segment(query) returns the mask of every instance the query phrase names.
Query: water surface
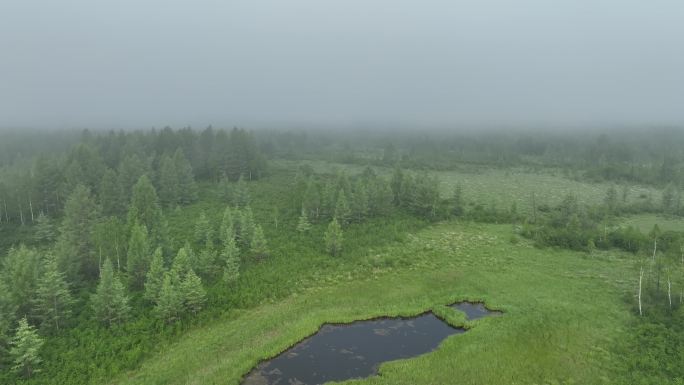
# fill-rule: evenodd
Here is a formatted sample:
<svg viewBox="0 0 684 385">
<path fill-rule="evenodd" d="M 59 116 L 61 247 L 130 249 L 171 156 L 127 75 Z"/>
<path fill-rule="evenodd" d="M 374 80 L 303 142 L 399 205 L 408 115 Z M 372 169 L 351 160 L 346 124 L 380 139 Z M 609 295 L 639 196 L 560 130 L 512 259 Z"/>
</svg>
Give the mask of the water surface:
<svg viewBox="0 0 684 385">
<path fill-rule="evenodd" d="M 381 363 L 394 360 L 414 357 L 435 350 L 447 336 L 465 332 L 465 329 L 452 327 L 437 317 L 433 313 L 429 312 L 410 318 L 383 318 L 344 324 L 326 324 L 315 334 L 301 341 L 291 348 L 272 359 L 259 363 L 243 380 L 242 385 L 311 385 L 322 384 L 329 381 L 339 381 L 370 376 L 376 374 Z M 491 312 L 481 303 L 462 302 L 450 306 L 466 313 L 468 320 L 478 319 L 491 314 L 502 314 L 498 312 Z"/>
</svg>

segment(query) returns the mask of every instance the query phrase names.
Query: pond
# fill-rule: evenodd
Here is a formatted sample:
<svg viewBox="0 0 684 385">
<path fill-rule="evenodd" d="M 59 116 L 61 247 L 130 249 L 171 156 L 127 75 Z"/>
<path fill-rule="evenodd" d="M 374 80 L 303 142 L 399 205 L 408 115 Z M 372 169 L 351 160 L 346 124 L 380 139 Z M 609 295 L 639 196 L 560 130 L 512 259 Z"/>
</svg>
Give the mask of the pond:
<svg viewBox="0 0 684 385">
<path fill-rule="evenodd" d="M 499 311 L 494 311 L 487 309 L 483 303 L 479 302 L 459 302 L 450 306 L 465 313 L 467 320 L 474 320 L 482 318 L 488 316 L 498 316 L 503 314 Z"/>
<path fill-rule="evenodd" d="M 394 360 L 413 357 L 435 350 L 447 336 L 466 332 L 464 328 L 454 328 L 431 313 L 427 312 L 418 316 L 409 318 L 382 318 L 343 324 L 326 324 L 315 334 L 305 339 L 276 357 L 258 364 L 243 380 L 243 385 L 272 385 L 276 384 L 309 385 L 322 384 L 329 381 L 339 381 L 370 376 L 376 374 L 381 363 Z M 459 303 L 452 306 L 465 312 L 469 319 L 480 318 L 490 312 L 482 304 L 468 303 Z M 463 305 L 463 310 L 458 306 Z"/>
</svg>

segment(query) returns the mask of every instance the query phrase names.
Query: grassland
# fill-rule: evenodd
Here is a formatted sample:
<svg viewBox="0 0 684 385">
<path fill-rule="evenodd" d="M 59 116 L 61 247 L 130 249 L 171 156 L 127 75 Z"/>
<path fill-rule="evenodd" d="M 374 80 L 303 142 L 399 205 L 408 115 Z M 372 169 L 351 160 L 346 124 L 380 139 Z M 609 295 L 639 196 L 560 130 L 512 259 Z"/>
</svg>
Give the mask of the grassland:
<svg viewBox="0 0 684 385">
<path fill-rule="evenodd" d="M 669 231 L 684 232 L 684 221 L 680 218 L 672 218 L 651 214 L 644 214 L 640 215 L 635 215 L 627 218 L 620 224 L 623 226 L 631 226 L 646 234 L 650 232 L 656 224 L 663 231 Z"/>
<path fill-rule="evenodd" d="M 626 375 L 614 350 L 624 336 L 625 327 L 631 316 L 624 299 L 634 285 L 629 257 L 613 253 L 589 255 L 574 252 L 536 249 L 525 241 L 511 242 L 511 225 L 487 225 L 445 223 L 426 228 L 402 240 L 394 240 L 378 247 L 355 252 L 318 269 L 319 279 L 295 287 L 287 298 L 262 304 L 249 310 L 231 311 L 203 327 L 191 331 L 172 344 L 160 346 L 159 351 L 139 368 L 120 377 L 112 384 L 236 384 L 259 360 L 273 356 L 315 331 L 325 322 L 345 322 L 379 316 L 413 315 L 432 308 L 455 323 L 462 318 L 454 311 L 443 306 L 458 300 L 484 300 L 490 306 L 505 311 L 505 316 L 482 319 L 469 333 L 450 337 L 434 352 L 412 359 L 382 364 L 379 376 L 348 383 L 362 384 L 613 384 Z M 288 260 L 307 260 L 304 256 L 282 255 L 271 261 L 274 271 Z"/>
<path fill-rule="evenodd" d="M 515 203 L 520 213 L 530 213 L 533 205 L 533 194 L 536 205 L 557 205 L 568 193 L 577 196 L 580 203 L 593 205 L 602 203 L 611 184 L 607 183 L 594 183 L 575 179 L 559 170 L 550 169 L 508 168 L 496 168 L 489 166 L 468 165 L 452 171 L 429 171 L 428 173 L 437 177 L 440 182 L 441 195 L 446 198 L 451 196 L 457 183 L 462 187 L 463 199 L 473 204 L 492 205 L 500 209 L 508 209 Z M 656 201 L 660 199 L 660 192 L 652 187 L 627 185 L 626 203 L 638 202 L 650 198 Z M 350 173 L 360 173 L 364 166 L 318 161 L 307 161 L 309 165 L 318 172 L 326 172 L 331 173 L 337 170 L 345 170 Z M 375 169 L 382 175 L 389 177 L 393 169 L 380 167 Z M 624 186 L 616 186 L 619 196 L 623 193 Z M 295 162 L 280 161 L 280 164 L 290 166 Z"/>
</svg>

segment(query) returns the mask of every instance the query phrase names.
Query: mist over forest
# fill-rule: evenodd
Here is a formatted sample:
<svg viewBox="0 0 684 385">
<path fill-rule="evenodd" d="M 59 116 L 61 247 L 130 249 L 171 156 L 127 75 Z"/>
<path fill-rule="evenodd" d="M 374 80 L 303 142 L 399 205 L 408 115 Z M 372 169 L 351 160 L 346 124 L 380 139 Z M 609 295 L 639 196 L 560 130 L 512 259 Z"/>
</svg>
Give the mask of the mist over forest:
<svg viewBox="0 0 684 385">
<path fill-rule="evenodd" d="M 684 2 L 672 0 L 371 1 L 257 0 L 224 2 L 213 0 L 63 1 L 7 0 L 0 7 L 0 384 L 35 385 L 344 384 L 393 385 L 511 384 L 684 385 L 684 27 Z"/>
</svg>

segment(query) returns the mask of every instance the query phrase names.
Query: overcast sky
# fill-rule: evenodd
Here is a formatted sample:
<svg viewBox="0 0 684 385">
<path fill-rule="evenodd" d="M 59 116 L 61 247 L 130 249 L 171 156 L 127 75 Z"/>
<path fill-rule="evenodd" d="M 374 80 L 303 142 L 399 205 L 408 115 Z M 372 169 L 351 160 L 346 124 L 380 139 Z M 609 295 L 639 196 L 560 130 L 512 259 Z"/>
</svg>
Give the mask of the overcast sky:
<svg viewBox="0 0 684 385">
<path fill-rule="evenodd" d="M 0 0 L 0 126 L 114 128 L 164 126 L 214 126 L 365 125 L 442 126 L 485 125 L 684 124 L 684 0 L 414 0 L 158 0 Z"/>
</svg>

